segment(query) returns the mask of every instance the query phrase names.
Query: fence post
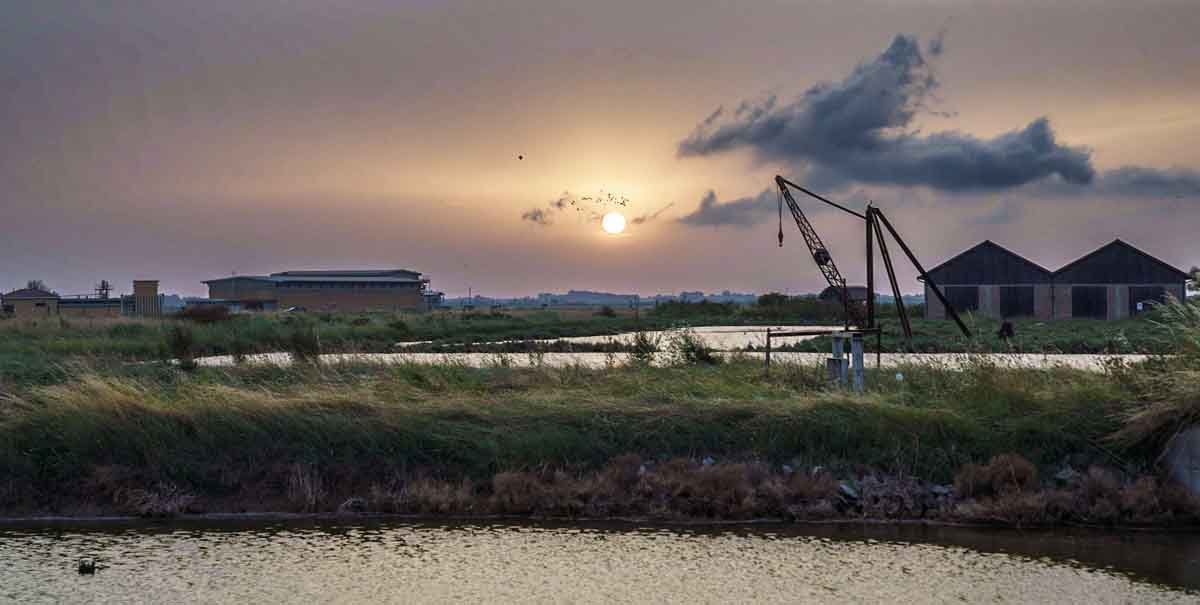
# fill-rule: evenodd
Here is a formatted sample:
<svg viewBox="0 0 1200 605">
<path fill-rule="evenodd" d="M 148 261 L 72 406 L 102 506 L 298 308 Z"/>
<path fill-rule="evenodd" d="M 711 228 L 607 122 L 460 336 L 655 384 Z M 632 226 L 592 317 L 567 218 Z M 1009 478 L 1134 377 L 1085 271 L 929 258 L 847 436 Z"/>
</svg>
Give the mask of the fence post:
<svg viewBox="0 0 1200 605">
<path fill-rule="evenodd" d="M 768 376 L 770 371 L 771 357 L 771 328 L 767 328 L 766 333 L 765 365 L 765 372 Z"/>
</svg>

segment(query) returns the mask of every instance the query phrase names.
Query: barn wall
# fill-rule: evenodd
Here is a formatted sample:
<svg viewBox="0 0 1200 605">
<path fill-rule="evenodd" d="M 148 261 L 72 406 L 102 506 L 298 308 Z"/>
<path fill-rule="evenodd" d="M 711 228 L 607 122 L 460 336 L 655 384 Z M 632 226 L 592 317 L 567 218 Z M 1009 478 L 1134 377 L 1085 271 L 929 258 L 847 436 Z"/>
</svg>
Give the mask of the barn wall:
<svg viewBox="0 0 1200 605">
<path fill-rule="evenodd" d="M 1052 286 L 1053 294 L 1053 319 L 1069 319 L 1072 315 L 1072 307 L 1071 284 L 1055 284 Z"/>
<path fill-rule="evenodd" d="M 947 316 L 945 309 L 941 302 L 934 294 L 931 287 L 927 284 L 924 285 L 925 303 L 925 315 L 926 319 L 945 319 Z"/>
<path fill-rule="evenodd" d="M 1120 319 L 1127 315 L 1126 307 L 1128 299 L 1128 286 L 1118 285 L 1109 285 L 1107 293 L 1107 319 L 1111 321 Z"/>
<path fill-rule="evenodd" d="M 1042 320 L 1048 320 L 1053 319 L 1053 287 L 1049 284 L 1039 284 L 1034 287 L 1034 292 L 1035 318 Z"/>
</svg>

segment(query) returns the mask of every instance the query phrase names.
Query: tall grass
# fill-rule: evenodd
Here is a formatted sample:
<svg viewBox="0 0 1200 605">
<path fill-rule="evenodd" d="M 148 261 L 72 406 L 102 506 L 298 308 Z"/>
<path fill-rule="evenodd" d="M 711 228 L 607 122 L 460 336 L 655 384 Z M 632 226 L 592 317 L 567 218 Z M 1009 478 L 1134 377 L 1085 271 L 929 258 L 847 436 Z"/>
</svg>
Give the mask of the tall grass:
<svg viewBox="0 0 1200 605">
<path fill-rule="evenodd" d="M 1200 306 L 1173 299 L 1155 309 L 1155 320 L 1172 338 L 1172 355 L 1133 368 L 1119 367 L 1114 369 L 1118 378 L 1129 385 L 1135 394 L 1134 402 L 1120 413 L 1122 428 L 1111 437 L 1113 441 L 1129 446 L 1139 446 L 1162 451 L 1186 428 L 1200 425 Z"/>
<path fill-rule="evenodd" d="M 295 464 L 379 480 L 418 469 L 444 477 L 488 477 L 497 472 L 543 467 L 597 469 L 616 456 L 632 451 L 653 459 L 698 456 L 737 457 L 848 469 L 857 465 L 945 482 L 964 464 L 1016 451 L 1040 465 L 1055 465 L 1070 456 L 1104 460 L 1094 445 L 1119 427 L 1110 410 L 1122 400 L 1101 375 L 1065 370 L 970 369 L 950 378 L 948 370 L 911 368 L 903 388 L 887 383 L 884 375 L 868 377 L 874 389 L 862 397 L 826 388 L 817 368 L 781 366 L 764 381 L 759 364 L 733 362 L 721 366 L 621 367 L 609 371 L 574 368 L 330 365 L 323 366 L 200 368 L 191 373 L 161 372 L 117 375 L 79 369 L 71 381 L 8 394 L 0 405 L 0 469 L 26 493 L 47 501 L 87 497 L 98 473 L 124 469 L 141 485 L 172 485 L 216 494 L 240 489 L 268 475 L 289 476 Z"/>
</svg>

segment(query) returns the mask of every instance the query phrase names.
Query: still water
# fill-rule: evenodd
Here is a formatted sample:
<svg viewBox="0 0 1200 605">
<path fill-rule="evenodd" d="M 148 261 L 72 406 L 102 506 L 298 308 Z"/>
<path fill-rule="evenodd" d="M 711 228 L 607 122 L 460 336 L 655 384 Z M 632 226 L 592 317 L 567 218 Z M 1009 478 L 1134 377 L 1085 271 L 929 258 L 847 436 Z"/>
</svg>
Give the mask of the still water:
<svg viewBox="0 0 1200 605">
<path fill-rule="evenodd" d="M 524 602 L 1032 602 L 1125 603 L 1200 602 L 1200 534 L 1152 533 L 1027 532 L 949 528 L 841 525 L 804 527 L 750 526 L 715 528 L 671 528 L 608 524 L 585 525 L 486 523 L 439 524 L 386 521 L 353 523 L 284 522 L 26 527 L 0 525 L 0 600 L 22 603 L 265 603 Z M 101 567 L 94 575 L 78 575 L 76 566 L 81 557 L 95 558 Z"/>
</svg>

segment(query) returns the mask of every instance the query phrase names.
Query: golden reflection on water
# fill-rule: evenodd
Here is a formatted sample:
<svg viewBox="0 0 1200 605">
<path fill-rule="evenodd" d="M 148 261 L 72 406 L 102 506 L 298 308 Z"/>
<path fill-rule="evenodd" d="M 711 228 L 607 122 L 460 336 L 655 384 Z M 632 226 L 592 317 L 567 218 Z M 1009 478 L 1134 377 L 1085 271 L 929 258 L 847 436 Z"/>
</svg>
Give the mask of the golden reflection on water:
<svg viewBox="0 0 1200 605">
<path fill-rule="evenodd" d="M 1044 559 L 978 552 L 963 547 L 784 535 L 771 532 L 705 532 L 658 529 L 615 531 L 583 527 L 384 524 L 346 527 L 267 526 L 250 529 L 199 528 L 149 531 L 135 528 L 113 531 L 48 530 L 0 531 L 0 600 L 16 602 L 371 603 L 396 602 L 679 602 L 1024 602 L 1132 603 L 1197 602 L 1197 594 L 1133 580 L 1113 572 Z M 96 557 L 102 568 L 93 576 L 79 576 L 74 568 L 80 557 Z"/>
</svg>

